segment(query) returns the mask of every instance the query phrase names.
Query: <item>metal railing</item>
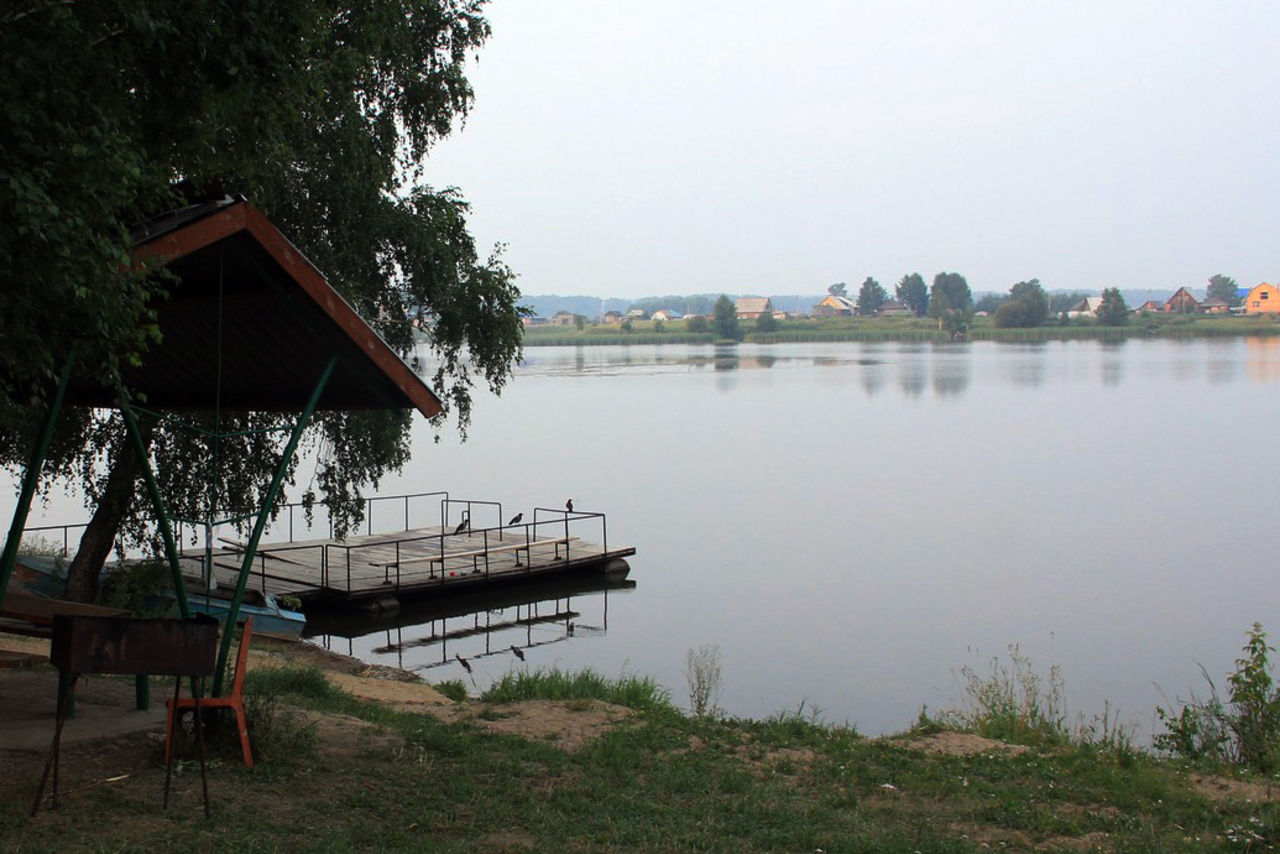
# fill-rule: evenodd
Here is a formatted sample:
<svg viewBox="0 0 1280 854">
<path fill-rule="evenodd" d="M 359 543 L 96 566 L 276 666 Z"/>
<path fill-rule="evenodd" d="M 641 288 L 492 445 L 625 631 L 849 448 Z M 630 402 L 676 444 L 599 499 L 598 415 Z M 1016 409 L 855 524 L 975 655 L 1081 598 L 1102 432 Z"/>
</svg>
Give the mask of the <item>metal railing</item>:
<svg viewBox="0 0 1280 854">
<path fill-rule="evenodd" d="M 582 540 L 583 525 L 593 527 L 592 520 L 600 520 L 600 555 L 608 555 L 607 520 L 604 513 L 535 506 L 532 521 L 504 525 L 502 502 L 451 498 L 447 490 L 366 498 L 365 530 L 369 536 L 374 533 L 374 507 L 398 503 L 403 532 L 413 530 L 415 508 L 423 501 L 439 497 L 439 531 L 370 543 L 298 543 L 294 521 L 298 509 L 305 507 L 299 502 L 284 504 L 289 540 L 285 543 L 259 546 L 250 575 L 264 593 L 270 581 L 306 587 L 310 584 L 271 569 L 274 562 L 315 564 L 299 558 L 313 552 L 319 554 L 320 588 L 353 590 L 353 567 L 381 566 L 390 593 L 407 583 L 416 585 L 429 581 L 442 585 L 452 576 L 449 561 L 471 558 L 471 575 L 492 575 L 492 555 L 515 551 L 515 566 L 533 572 L 533 548 L 550 544 L 554 546 L 553 560 L 568 566 L 575 557 L 585 556 L 581 546 L 575 555 L 573 542 Z M 86 528 L 88 523 L 34 526 L 23 533 L 59 532 L 64 557 L 71 555 L 72 532 Z M 496 525 L 458 529 L 452 523 L 456 505 L 470 521 L 477 510 L 486 514 L 490 507 L 498 520 Z M 194 524 L 178 523 L 177 530 L 181 557 L 196 558 L 185 546 L 189 535 L 193 545 L 199 537 Z M 241 549 L 236 558 L 214 561 L 219 569 L 238 571 L 244 557 Z M 476 545 L 448 553 L 447 541 L 464 535 Z M 393 559 L 372 559 L 371 550 L 393 548 Z M 198 545 L 200 565 L 209 575 L 212 568 L 206 559 L 204 543 Z M 414 543 L 432 543 L 436 553 L 409 549 Z M 237 542 L 222 539 L 223 545 L 237 553 Z M 594 556 L 596 544 L 584 552 Z M 410 568 L 415 564 L 423 564 L 421 569 Z M 279 519 L 268 530 L 275 531 Z"/>
</svg>

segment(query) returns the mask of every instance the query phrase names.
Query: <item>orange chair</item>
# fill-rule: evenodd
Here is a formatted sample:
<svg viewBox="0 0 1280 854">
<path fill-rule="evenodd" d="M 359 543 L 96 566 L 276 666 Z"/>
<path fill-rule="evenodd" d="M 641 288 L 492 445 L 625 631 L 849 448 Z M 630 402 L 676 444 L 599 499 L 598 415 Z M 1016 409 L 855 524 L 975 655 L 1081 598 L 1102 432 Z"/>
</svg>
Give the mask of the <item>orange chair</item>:
<svg viewBox="0 0 1280 854">
<path fill-rule="evenodd" d="M 199 704 L 201 710 L 217 708 L 231 709 L 235 713 L 245 767 L 253 768 L 253 761 L 248 738 L 243 689 L 252 629 L 252 617 L 245 620 L 236 665 L 236 670 L 230 693 L 225 696 L 200 699 Z M 182 716 L 187 712 L 195 712 L 196 700 L 192 697 L 175 699 L 171 698 L 166 701 L 168 708 L 165 753 L 165 764 L 169 764 L 175 729 L 181 726 Z"/>
</svg>

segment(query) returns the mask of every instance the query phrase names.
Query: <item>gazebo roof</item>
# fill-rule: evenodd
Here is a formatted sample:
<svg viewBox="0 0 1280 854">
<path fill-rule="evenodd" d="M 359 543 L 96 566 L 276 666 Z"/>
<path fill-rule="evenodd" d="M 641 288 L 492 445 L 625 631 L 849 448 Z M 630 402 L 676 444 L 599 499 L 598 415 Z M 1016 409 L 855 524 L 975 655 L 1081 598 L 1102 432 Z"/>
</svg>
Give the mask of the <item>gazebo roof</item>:
<svg viewBox="0 0 1280 854">
<path fill-rule="evenodd" d="M 159 260 L 176 276 L 165 297 L 154 303 L 162 340 L 148 348 L 141 365 L 123 370 L 124 385 L 147 408 L 170 411 L 195 410 L 301 411 L 333 355 L 340 359 L 318 403 L 322 410 L 415 409 L 430 418 L 441 411 L 441 401 L 334 289 L 300 251 L 254 207 L 242 199 L 229 197 L 184 208 L 148 222 L 134 233 L 136 255 Z M 66 395 L 69 403 L 105 407 L 116 406 L 116 391 L 85 380 L 73 381 Z"/>
</svg>

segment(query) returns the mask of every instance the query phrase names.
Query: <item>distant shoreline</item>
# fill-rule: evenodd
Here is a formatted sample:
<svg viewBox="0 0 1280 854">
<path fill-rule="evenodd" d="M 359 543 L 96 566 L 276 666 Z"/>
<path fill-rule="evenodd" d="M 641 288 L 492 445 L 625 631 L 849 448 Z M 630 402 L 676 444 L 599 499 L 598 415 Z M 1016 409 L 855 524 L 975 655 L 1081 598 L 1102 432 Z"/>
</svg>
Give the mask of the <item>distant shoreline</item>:
<svg viewBox="0 0 1280 854">
<path fill-rule="evenodd" d="M 746 332 L 742 343 L 763 344 L 849 342 L 926 342 L 941 343 L 979 341 L 1018 343 L 1081 340 L 1116 341 L 1134 339 L 1182 339 L 1280 336 L 1280 324 L 1267 319 L 1260 321 L 1250 318 L 1225 318 L 1186 322 L 1146 323 L 1139 321 L 1126 326 L 1110 327 L 1087 325 L 1049 325 L 1031 328 L 998 328 L 991 325 L 976 325 L 963 335 L 954 337 L 946 331 L 914 325 L 876 326 L 869 322 L 856 328 L 785 329 L 768 333 Z M 640 330 L 625 332 L 614 329 L 596 329 L 579 333 L 566 330 L 524 332 L 524 347 L 692 344 L 733 344 L 710 333 Z"/>
</svg>

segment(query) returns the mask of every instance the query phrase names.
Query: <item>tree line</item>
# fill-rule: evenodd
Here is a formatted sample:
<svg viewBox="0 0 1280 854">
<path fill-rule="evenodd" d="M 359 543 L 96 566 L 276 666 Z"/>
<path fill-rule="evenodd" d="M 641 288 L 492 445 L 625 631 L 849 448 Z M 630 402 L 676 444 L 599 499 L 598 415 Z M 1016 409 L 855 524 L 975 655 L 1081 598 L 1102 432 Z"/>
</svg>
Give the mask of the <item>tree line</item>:
<svg viewBox="0 0 1280 854">
<path fill-rule="evenodd" d="M 955 330 L 966 326 L 976 312 L 983 311 L 993 315 L 996 327 L 1027 328 L 1044 324 L 1050 316 L 1064 315 L 1068 308 L 1091 296 L 1081 292 L 1048 294 L 1036 278 L 1015 283 L 1006 294 L 987 294 L 975 303 L 967 281 L 959 273 L 941 272 L 935 276 L 930 288 L 919 273 L 905 274 L 894 289 L 894 297 L 918 317 L 930 316 L 938 319 L 940 328 Z M 1102 325 L 1125 325 L 1128 321 L 1129 309 L 1119 288 L 1109 287 L 1102 290 L 1100 305 L 1095 316 Z M 875 278 L 868 276 L 858 291 L 855 303 L 857 315 L 870 316 L 877 314 L 889 299 L 889 293 Z M 1206 297 L 1219 299 L 1231 306 L 1240 305 L 1239 286 L 1234 278 L 1221 274 L 1209 277 Z M 847 285 L 841 281 L 828 287 L 828 295 L 848 298 Z"/>
</svg>

